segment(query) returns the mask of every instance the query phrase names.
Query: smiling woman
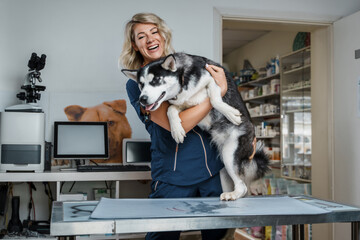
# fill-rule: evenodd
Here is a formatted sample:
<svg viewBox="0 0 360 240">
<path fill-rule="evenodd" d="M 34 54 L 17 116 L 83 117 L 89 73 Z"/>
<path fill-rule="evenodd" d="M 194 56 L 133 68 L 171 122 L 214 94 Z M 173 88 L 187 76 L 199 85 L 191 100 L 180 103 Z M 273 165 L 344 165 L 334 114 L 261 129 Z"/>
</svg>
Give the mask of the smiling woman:
<svg viewBox="0 0 360 240">
<path fill-rule="evenodd" d="M 150 91 L 155 95 L 154 99 L 145 99 L 141 94 L 142 84 L 131 79 L 127 81 L 126 88 L 130 101 L 151 137 L 151 169 L 152 181 L 150 198 L 208 197 L 213 196 L 219 197 L 222 192 L 219 173 L 223 166 L 216 148 L 210 142 L 210 134 L 200 129 L 197 125 L 210 111 L 212 107 L 208 98 L 199 104 L 180 113 L 181 124 L 186 133 L 186 137 L 182 144 L 177 144 L 171 136 L 169 120 L 167 114 L 169 103 L 163 100 L 166 96 L 164 89 L 159 88 L 162 78 L 156 79 L 153 74 L 149 74 L 148 83 L 152 86 Z M 174 53 L 171 43 L 171 32 L 162 19 L 152 13 L 138 13 L 126 24 L 124 44 L 120 60 L 125 70 L 133 74 L 133 79 L 137 79 L 137 72 L 146 70 L 140 66 L 150 66 L 167 55 Z M 175 240 L 179 239 L 180 232 L 155 232 L 146 234 L 146 240 L 158 239 Z M 227 86 L 224 71 L 215 70 L 214 66 L 206 68 L 217 82 L 225 95 Z M 221 239 L 227 230 L 202 230 L 202 236 L 204 240 Z"/>
<path fill-rule="evenodd" d="M 150 24 L 135 24 L 133 30 L 135 36 L 132 45 L 135 51 L 140 51 L 140 52 L 144 59 L 143 66 L 153 61 L 158 59 L 163 56 L 164 52 L 164 38 L 159 34 L 157 25 L 148 23 Z"/>
<path fill-rule="evenodd" d="M 143 56 L 141 51 L 146 49 L 141 49 L 141 47 L 150 48 L 145 50 L 150 51 L 155 51 L 161 55 L 165 56 L 175 52 L 171 44 L 172 40 L 172 34 L 169 28 L 163 20 L 154 14 L 150 13 L 140 13 L 133 16 L 132 18 L 127 24 L 125 28 L 125 37 L 122 51 L 121 55 L 119 59 L 119 63 L 124 67 L 128 69 L 137 69 L 144 65 L 145 61 L 145 56 Z M 164 45 L 159 46 L 161 42 Z M 163 47 L 160 50 L 159 47 Z M 147 42 L 150 40 L 148 44 Z"/>
</svg>

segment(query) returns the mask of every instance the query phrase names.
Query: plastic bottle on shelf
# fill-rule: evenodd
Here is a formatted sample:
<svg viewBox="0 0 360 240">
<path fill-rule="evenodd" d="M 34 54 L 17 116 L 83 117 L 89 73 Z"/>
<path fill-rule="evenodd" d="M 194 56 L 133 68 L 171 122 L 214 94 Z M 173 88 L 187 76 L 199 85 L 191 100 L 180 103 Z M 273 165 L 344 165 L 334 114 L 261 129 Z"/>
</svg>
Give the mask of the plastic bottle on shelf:
<svg viewBox="0 0 360 240">
<path fill-rule="evenodd" d="M 279 55 L 276 55 L 275 62 L 275 74 L 278 74 L 280 72 L 279 59 Z"/>
<path fill-rule="evenodd" d="M 276 62 L 274 57 L 273 59 L 272 57 L 271 62 L 271 75 L 275 74 L 276 70 L 276 67 L 275 64 L 276 66 L 275 62 Z"/>
</svg>

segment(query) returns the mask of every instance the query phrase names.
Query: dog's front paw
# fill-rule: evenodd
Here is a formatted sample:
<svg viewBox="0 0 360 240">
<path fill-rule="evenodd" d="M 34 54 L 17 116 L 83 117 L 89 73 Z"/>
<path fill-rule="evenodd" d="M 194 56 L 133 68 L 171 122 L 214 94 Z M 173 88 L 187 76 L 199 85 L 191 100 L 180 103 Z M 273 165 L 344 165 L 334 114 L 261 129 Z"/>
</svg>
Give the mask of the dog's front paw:
<svg viewBox="0 0 360 240">
<path fill-rule="evenodd" d="M 236 125 L 240 125 L 242 122 L 241 117 L 242 115 L 238 109 L 232 108 L 232 110 L 227 112 L 225 116 L 226 116 L 227 119 L 231 122 Z"/>
<path fill-rule="evenodd" d="M 225 192 L 220 195 L 220 200 L 225 201 L 231 201 L 236 200 L 246 195 L 246 193 L 244 194 L 240 193 L 236 191 L 232 191 L 234 192 Z"/>
<path fill-rule="evenodd" d="M 186 135 L 185 130 L 181 127 L 177 128 L 175 128 L 171 129 L 171 133 L 174 140 L 178 143 L 183 143 L 184 139 Z"/>
<path fill-rule="evenodd" d="M 220 200 L 225 201 L 230 201 L 235 200 L 241 198 L 245 196 L 247 192 L 247 188 L 246 187 L 239 190 L 235 190 L 231 192 L 225 192 L 220 195 Z"/>
</svg>

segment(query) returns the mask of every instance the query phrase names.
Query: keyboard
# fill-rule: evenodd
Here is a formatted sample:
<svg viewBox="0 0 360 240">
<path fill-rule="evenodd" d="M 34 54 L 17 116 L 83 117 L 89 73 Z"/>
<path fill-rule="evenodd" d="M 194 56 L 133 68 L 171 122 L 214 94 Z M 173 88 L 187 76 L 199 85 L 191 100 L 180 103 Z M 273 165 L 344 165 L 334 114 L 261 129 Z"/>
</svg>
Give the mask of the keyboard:
<svg viewBox="0 0 360 240">
<path fill-rule="evenodd" d="M 80 172 L 122 172 L 141 171 L 149 171 L 152 169 L 148 166 L 130 165 L 78 165 L 77 167 L 77 171 Z"/>
</svg>

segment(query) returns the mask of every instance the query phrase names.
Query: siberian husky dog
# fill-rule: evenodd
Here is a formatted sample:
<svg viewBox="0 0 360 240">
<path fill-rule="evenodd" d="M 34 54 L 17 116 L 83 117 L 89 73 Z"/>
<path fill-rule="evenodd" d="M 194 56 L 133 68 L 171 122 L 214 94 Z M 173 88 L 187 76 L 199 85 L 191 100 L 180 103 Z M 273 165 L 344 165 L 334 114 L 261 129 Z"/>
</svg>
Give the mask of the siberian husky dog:
<svg viewBox="0 0 360 240">
<path fill-rule="evenodd" d="M 235 200 L 246 195 L 252 182 L 263 177 L 268 170 L 269 158 L 264 151 L 264 144 L 260 141 L 256 142 L 254 126 L 251 121 L 249 113 L 238 91 L 236 86 L 229 73 L 224 70 L 226 75 L 228 90 L 222 98 L 220 88 L 210 74 L 205 68 L 206 63 L 222 67 L 220 65 L 206 58 L 182 53 L 175 53 L 151 63 L 137 70 L 121 70 L 124 74 L 138 83 L 141 93 L 139 98 L 140 104 L 144 107 L 146 111 L 152 111 L 157 109 L 163 101 L 167 101 L 171 104 L 168 109 L 167 113 L 171 127 L 171 134 L 177 143 L 182 143 L 186 136 L 179 117 L 179 113 L 185 109 L 200 103 L 208 96 L 213 107 L 209 114 L 197 125 L 211 134 L 212 141 L 217 147 L 227 172 L 234 183 L 234 191 L 221 193 L 220 200 Z"/>
</svg>

